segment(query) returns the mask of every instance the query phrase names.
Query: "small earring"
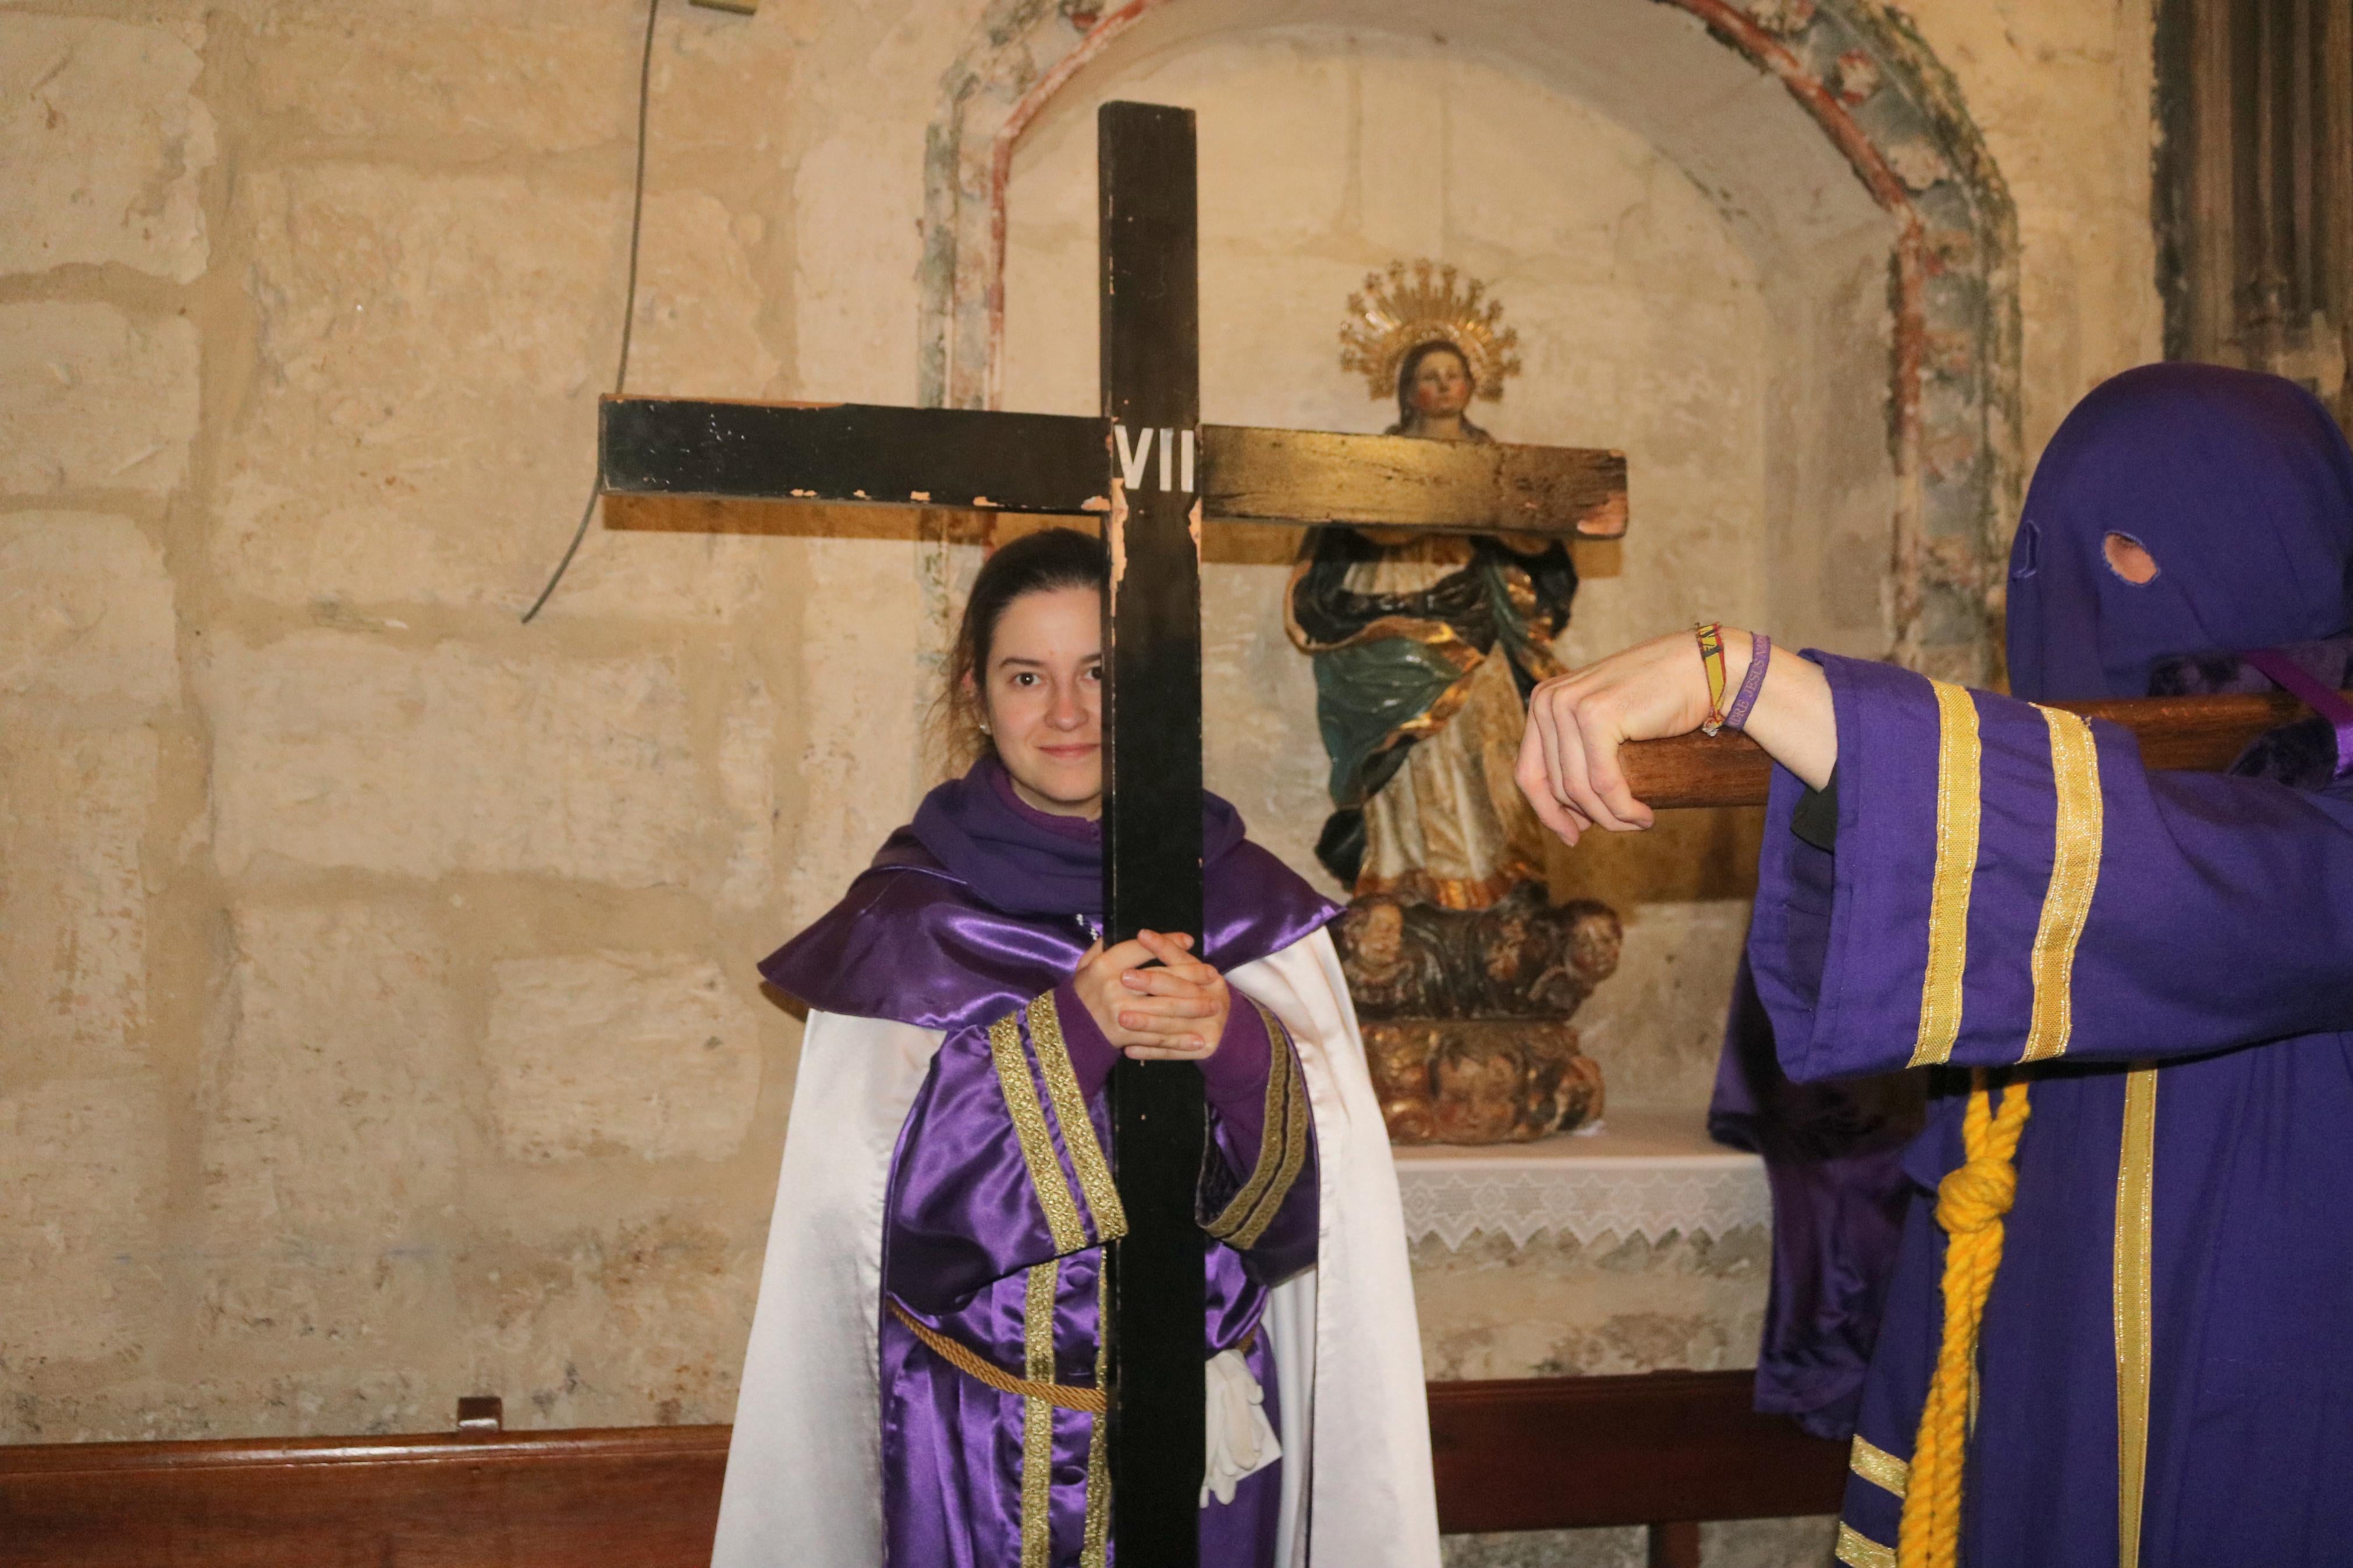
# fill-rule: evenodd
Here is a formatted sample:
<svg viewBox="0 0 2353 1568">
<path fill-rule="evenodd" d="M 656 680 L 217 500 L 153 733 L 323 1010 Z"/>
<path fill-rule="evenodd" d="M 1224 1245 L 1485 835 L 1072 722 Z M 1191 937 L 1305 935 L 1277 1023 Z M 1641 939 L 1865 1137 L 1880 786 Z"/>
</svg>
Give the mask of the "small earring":
<svg viewBox="0 0 2353 1568">
<path fill-rule="evenodd" d="M 985 735 L 992 734 L 991 725 L 987 721 L 981 721 L 978 726 L 979 731 Z"/>
</svg>

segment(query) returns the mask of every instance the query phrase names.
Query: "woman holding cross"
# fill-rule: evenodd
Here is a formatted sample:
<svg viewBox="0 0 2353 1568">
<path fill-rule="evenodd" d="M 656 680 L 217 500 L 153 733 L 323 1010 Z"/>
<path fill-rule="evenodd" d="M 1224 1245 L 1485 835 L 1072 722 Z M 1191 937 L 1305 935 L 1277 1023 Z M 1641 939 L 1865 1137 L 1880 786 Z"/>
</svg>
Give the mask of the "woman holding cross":
<svg viewBox="0 0 2353 1568">
<path fill-rule="evenodd" d="M 1844 1263 L 1887 1293 L 1861 1398 L 1838 1556 L 1848 1564 L 2176 1565 L 2338 1563 L 2353 1535 L 2353 1363 L 2343 1325 L 2353 1290 L 2353 1234 L 2342 1218 L 2353 1155 L 2353 710 L 2337 697 L 2353 654 L 2353 451 L 2318 400 L 2285 380 L 2177 363 L 2134 370 L 2095 389 L 2062 425 L 2039 465 L 2010 562 L 2008 665 L 2020 697 L 2054 700 L 2284 687 L 2326 714 L 2263 737 L 2226 776 L 2150 773 L 2127 732 L 2062 711 L 1855 659 L 1775 652 L 1767 639 L 1710 627 L 1641 645 L 1537 689 L 1518 772 L 1535 808 L 1563 838 L 1649 826 L 1617 765 L 1621 742 L 1740 724 L 1777 760 L 1748 955 L 1782 1068 L 1801 1082 L 1928 1067 L 1929 1123 L 1900 1160 L 1909 1203 L 1892 1262 L 1849 1248 Z"/>
<path fill-rule="evenodd" d="M 1326 924 L 1338 911 L 1246 836 L 1229 804 L 1204 797 L 1205 944 L 1149 931 L 1106 949 L 1102 920 L 1101 626 L 1107 557 L 1092 537 L 1058 527 L 1003 546 L 983 565 L 967 604 L 944 700 L 951 722 L 977 759 L 964 775 L 933 791 L 835 909 L 763 963 L 764 976 L 810 1008 L 713 1556 L 718 1566 L 1102 1565 L 1109 1557 L 1102 1311 L 1104 1250 L 1127 1226 L 1109 1166 L 1106 1082 L 1118 1056 L 1199 1064 L 1212 1130 L 1198 1193 L 1207 1297 L 1208 1446 L 1200 1518 L 1200 1562 L 1245 1568 L 1320 1563 L 1435 1568 L 1437 1545 L 1419 1358 L 1395 1174 Z"/>
</svg>

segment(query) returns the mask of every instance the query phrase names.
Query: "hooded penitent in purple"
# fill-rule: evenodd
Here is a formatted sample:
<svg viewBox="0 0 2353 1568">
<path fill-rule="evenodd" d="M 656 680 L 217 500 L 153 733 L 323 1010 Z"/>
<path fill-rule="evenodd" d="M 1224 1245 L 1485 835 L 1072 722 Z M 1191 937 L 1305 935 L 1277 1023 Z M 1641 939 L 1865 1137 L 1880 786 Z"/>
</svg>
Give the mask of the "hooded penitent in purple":
<svg viewBox="0 0 2353 1568">
<path fill-rule="evenodd" d="M 2002 1252 L 1979 1335 L 1963 1496 L 1962 1562 L 2009 1567 L 2338 1562 L 2353 1534 L 2352 1232 L 2341 1215 L 2353 1161 L 2353 797 L 2332 778 L 2307 791 L 2263 775 L 2288 753 L 2259 744 L 2236 776 L 2148 773 L 2129 734 L 2010 699 L 1941 686 L 1887 667 L 1816 655 L 1832 683 L 1840 742 L 1831 848 L 1791 832 L 1804 786 L 1776 773 L 1748 957 L 1785 1069 L 1799 1082 L 1927 1065 L 1990 1068 L 2030 1095 Z M 2009 650 L 2020 697 L 2049 700 L 2140 694 L 2158 685 L 2247 684 L 2238 655 L 2297 644 L 2298 663 L 2342 675 L 2353 550 L 2353 454 L 2317 400 L 2283 380 L 2173 364 L 2128 373 L 2094 390 L 2059 429 L 2037 472 L 2011 562 Z M 1915 1184 L 1862 1402 L 1840 1553 L 1847 1563 L 1892 1562 L 1920 1411 L 1941 1336 L 1944 1237 L 1934 1215 L 1937 1183 L 1962 1162 L 1959 1079 L 1934 1073 L 1928 1127 L 1903 1159 Z M 2147 584 L 2126 583 L 2102 554 L 2110 531 L 2139 542 L 2158 569 Z"/>
<path fill-rule="evenodd" d="M 761 964 L 768 981 L 818 1010 L 908 1023 L 945 1035 L 899 1135 L 884 1202 L 880 1386 L 886 1557 L 897 1568 L 1082 1562 L 1101 1554 L 1107 1494 L 1095 1418 L 1082 1409 L 1037 1406 L 958 1369 L 934 1347 L 953 1344 L 1005 1374 L 1081 1393 L 1098 1387 L 1097 1311 L 1103 1244 L 1124 1228 L 1108 1175 L 1105 1085 L 1114 1056 L 1069 983 L 1101 920 L 1102 871 L 1099 826 L 1034 811 L 991 759 L 931 794 L 833 910 Z M 1276 1419 L 1271 1351 L 1257 1330 L 1270 1286 L 1315 1260 L 1317 1176 L 1297 1060 L 1280 1022 L 1237 994 L 1221 1047 L 1204 1068 L 1215 1147 L 1201 1184 L 1210 1352 L 1240 1348 Z M 1271 954 L 1314 931 L 1338 911 L 1265 851 L 1247 840 L 1233 807 L 1211 795 L 1205 804 L 1206 958 L 1224 972 Z M 1202 1510 L 1202 1562 L 1260 1566 L 1272 1562 L 1281 1460 Z"/>
</svg>

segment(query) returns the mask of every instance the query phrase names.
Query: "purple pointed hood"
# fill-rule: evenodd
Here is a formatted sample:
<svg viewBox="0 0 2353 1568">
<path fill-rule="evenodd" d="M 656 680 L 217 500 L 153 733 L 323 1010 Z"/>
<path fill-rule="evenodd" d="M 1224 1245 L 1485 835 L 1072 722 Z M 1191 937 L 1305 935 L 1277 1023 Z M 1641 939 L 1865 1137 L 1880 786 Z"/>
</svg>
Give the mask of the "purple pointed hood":
<svg viewBox="0 0 2353 1568">
<path fill-rule="evenodd" d="M 2169 655 L 2242 652 L 2333 637 L 2353 624 L 2348 569 L 2353 567 L 2353 454 L 2327 408 L 2308 391 L 2279 377 L 2210 365 L 2164 363 L 2125 372 L 2093 390 L 2064 419 L 2037 465 L 2010 558 L 2007 642 L 2012 689 L 2032 700 L 2146 696 L 2153 664 Z M 2103 539 L 2113 531 L 2138 542 L 2157 563 L 2158 575 L 2146 584 L 2128 584 L 2105 563 Z"/>
</svg>

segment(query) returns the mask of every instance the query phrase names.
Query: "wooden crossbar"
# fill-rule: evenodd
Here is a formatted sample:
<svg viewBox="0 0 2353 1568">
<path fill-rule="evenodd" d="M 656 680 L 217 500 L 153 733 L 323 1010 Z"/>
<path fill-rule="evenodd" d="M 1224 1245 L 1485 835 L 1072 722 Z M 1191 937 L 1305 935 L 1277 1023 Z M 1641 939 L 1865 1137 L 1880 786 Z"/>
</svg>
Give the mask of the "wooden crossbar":
<svg viewBox="0 0 2353 1568">
<path fill-rule="evenodd" d="M 887 526 L 841 519 L 844 508 L 926 508 L 937 511 L 1084 516 L 1108 511 L 1106 454 L 1113 438 L 1109 419 L 962 410 L 609 396 L 600 405 L 601 481 L 606 525 L 615 529 L 828 535 Z M 1307 526 L 1333 522 L 1447 533 L 1524 532 L 1588 539 L 1618 539 L 1628 525 L 1626 461 L 1623 452 L 1202 424 L 1194 465 L 1205 521 Z"/>
<path fill-rule="evenodd" d="M 2119 724 L 2136 734 L 2147 766 L 2163 771 L 2217 772 L 2226 769 L 2252 741 L 2268 730 L 2306 715 L 2309 710 L 2295 698 L 2275 694 L 2241 694 L 2052 703 L 2049 706 Z M 1671 740 L 1630 743 L 1622 750 L 1622 763 L 1633 795 L 1653 808 L 1761 805 L 1766 800 L 1772 765 L 1763 750 L 1746 737 L 1726 731 L 1712 738 L 1694 733 Z"/>
</svg>

